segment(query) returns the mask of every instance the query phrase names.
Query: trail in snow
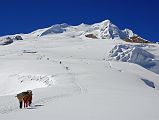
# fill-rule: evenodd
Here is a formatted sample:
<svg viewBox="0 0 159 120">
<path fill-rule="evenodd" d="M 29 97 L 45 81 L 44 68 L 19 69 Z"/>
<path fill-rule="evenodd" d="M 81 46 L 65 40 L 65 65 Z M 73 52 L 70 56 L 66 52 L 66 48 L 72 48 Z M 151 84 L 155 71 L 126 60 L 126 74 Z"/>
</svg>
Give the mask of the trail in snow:
<svg viewBox="0 0 159 120">
<path fill-rule="evenodd" d="M 55 101 L 62 98 L 71 96 L 78 93 L 79 94 L 81 94 L 87 92 L 87 89 L 81 86 L 78 82 L 77 78 L 78 74 L 74 73 L 72 73 L 70 67 L 67 66 L 63 64 L 61 64 L 63 68 L 66 72 L 67 73 L 63 74 L 48 75 L 40 75 L 22 74 L 13 74 L 8 77 L 12 79 L 14 78 L 15 80 L 15 78 L 23 84 L 26 82 L 31 81 L 36 81 L 42 83 L 47 87 L 51 86 L 50 87 L 49 89 L 53 89 L 54 91 L 54 87 L 56 87 L 56 78 L 62 79 L 61 80 L 61 81 L 57 81 L 59 84 L 63 84 L 59 82 L 63 81 L 65 78 L 66 84 L 67 82 L 66 87 L 67 87 L 72 90 L 71 91 L 67 93 L 67 92 L 60 92 L 55 94 L 51 94 L 44 96 L 35 96 L 39 98 L 34 98 L 34 94 L 33 96 L 33 100 L 32 107 L 28 108 L 31 109 L 36 109 L 43 106 L 48 103 L 51 102 Z M 13 101 L 6 101 L 6 103 L 1 103 L 0 101 L 0 113 L 2 114 L 6 114 L 15 111 L 20 110 L 18 104 L 19 106 L 18 100 L 13 96 L 7 96 Z M 65 87 L 63 88 L 59 88 L 63 91 L 65 91 Z M 3 97 L 4 96 L 0 97 L 3 98 Z M 48 88 L 43 88 L 46 89 Z M 6 100 L 8 100 L 7 98 Z M 5 100 L 5 97 L 4 98 Z"/>
<path fill-rule="evenodd" d="M 120 72 L 125 72 L 123 70 L 118 68 L 114 67 L 110 61 L 109 60 L 107 61 L 108 63 L 109 68 L 116 70 Z"/>
<path fill-rule="evenodd" d="M 79 74 L 72 72 L 71 73 L 71 69 L 68 65 L 64 65 L 63 63 L 61 64 L 66 71 L 69 76 L 71 76 L 71 78 L 69 79 L 71 79 L 73 84 L 74 84 L 77 89 L 78 87 L 79 93 L 86 93 L 88 90 L 78 83 L 78 77 L 77 79 L 78 75 Z"/>
<path fill-rule="evenodd" d="M 78 82 L 77 75 L 79 74 L 73 73 L 72 74 L 71 69 L 70 67 L 65 65 L 63 63 L 61 64 L 63 68 L 64 69 L 66 70 L 66 74 L 57 74 L 53 76 L 58 77 L 62 77 L 61 79 L 64 78 L 64 79 L 68 79 L 70 85 L 71 84 L 73 85 L 72 92 L 70 93 L 64 93 L 56 95 L 45 97 L 40 98 L 34 101 L 32 106 L 34 109 L 34 106 L 38 105 L 42 106 L 40 105 L 44 106 L 43 105 L 48 103 L 51 102 L 52 102 L 65 97 L 69 97 L 75 94 L 82 94 L 87 92 L 87 89 L 80 85 Z M 63 77 L 64 75 L 66 77 Z M 54 87 L 53 85 L 52 87 Z M 56 87 L 56 84 L 55 85 Z"/>
</svg>

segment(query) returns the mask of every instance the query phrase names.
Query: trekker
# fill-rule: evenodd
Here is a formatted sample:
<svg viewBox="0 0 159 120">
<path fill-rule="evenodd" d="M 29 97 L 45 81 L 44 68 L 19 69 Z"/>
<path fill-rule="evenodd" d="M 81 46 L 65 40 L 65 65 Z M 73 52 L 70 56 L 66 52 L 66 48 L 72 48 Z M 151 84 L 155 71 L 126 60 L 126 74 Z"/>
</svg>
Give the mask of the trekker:
<svg viewBox="0 0 159 120">
<path fill-rule="evenodd" d="M 29 95 L 28 99 L 29 105 L 30 106 L 31 106 L 32 100 L 32 91 L 31 90 L 27 90 L 27 91 Z"/>
<path fill-rule="evenodd" d="M 28 92 L 22 92 L 23 96 L 24 108 L 27 107 L 27 102 Z"/>
<path fill-rule="evenodd" d="M 66 70 L 69 70 L 68 66 L 67 68 L 66 66 Z"/>
<path fill-rule="evenodd" d="M 16 98 L 17 97 L 19 101 L 19 106 L 21 110 L 22 108 L 24 95 L 23 93 L 21 93 L 17 94 Z"/>
<path fill-rule="evenodd" d="M 28 106 L 28 99 L 29 95 L 27 94 L 26 94 L 23 99 L 24 101 L 24 108 L 27 108 Z"/>
<path fill-rule="evenodd" d="M 26 91 L 28 92 L 23 92 L 26 93 L 23 99 L 24 101 L 24 108 L 25 108 L 31 105 L 32 101 L 32 91 L 30 90 Z"/>
</svg>

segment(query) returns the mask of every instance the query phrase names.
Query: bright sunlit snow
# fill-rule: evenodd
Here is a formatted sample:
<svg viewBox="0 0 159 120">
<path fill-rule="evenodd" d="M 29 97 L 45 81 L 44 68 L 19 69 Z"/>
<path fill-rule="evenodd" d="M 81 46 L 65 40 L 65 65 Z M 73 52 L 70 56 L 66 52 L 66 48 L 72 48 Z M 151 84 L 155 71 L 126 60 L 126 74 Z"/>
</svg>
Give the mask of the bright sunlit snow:
<svg viewBox="0 0 159 120">
<path fill-rule="evenodd" d="M 159 69 L 159 45 L 155 44 L 150 44 L 128 43 L 120 39 L 122 37 L 116 33 L 118 32 L 112 28 L 114 34 L 105 34 L 107 32 L 107 21 L 102 22 L 99 26 L 99 23 L 91 25 L 82 24 L 78 26 L 69 26 L 62 28 L 58 27 L 57 33 L 53 33 L 52 29 L 47 28 L 38 30 L 28 34 L 19 34 L 24 40 L 13 40 L 13 43 L 6 45 L 1 45 L 0 48 L 0 114 L 0 120 L 28 120 L 28 115 L 30 119 L 41 120 L 118 120 L 158 120 L 159 118 L 158 110 L 159 106 L 159 74 L 157 74 Z M 27 109 L 19 109 L 19 103 L 15 95 L 26 90 L 33 90 L 33 101 L 32 106 Z M 86 38 L 84 35 L 91 32 L 95 33 L 99 39 Z M 114 41 L 112 37 L 108 36 L 111 39 L 100 39 L 99 35 L 103 34 L 117 36 Z M 43 34 L 49 30 L 48 34 Z M 104 28 L 100 27 L 104 24 Z M 14 38 L 13 34 L 10 38 Z M 131 35 L 133 34 L 129 31 Z"/>
</svg>

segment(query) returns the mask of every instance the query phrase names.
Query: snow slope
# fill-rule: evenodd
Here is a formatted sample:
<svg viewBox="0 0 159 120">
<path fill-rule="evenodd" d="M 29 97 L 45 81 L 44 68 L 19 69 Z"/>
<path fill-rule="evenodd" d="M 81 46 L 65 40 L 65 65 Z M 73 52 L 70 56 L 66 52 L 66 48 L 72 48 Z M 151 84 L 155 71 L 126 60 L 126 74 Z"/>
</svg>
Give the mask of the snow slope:
<svg viewBox="0 0 159 120">
<path fill-rule="evenodd" d="M 126 49 L 122 47 L 120 51 L 131 50 L 136 49 L 136 46 L 140 46 L 139 48 L 144 50 L 144 53 L 152 54 L 152 58 L 150 54 L 151 59 L 159 60 L 159 45 L 151 44 L 144 45 L 140 44 L 129 44 L 120 39 L 113 41 L 110 39 L 92 39 L 81 36 L 89 25 L 81 24 L 82 25 L 69 27 L 64 33 L 56 34 L 51 34 L 40 37 L 43 30 L 41 30 L 28 34 L 22 35 L 23 39 L 22 41 L 14 41 L 13 43 L 6 46 L 0 46 L 0 93 L 0 120 L 26 120 L 30 119 L 47 120 L 104 120 L 108 119 L 111 120 L 158 120 L 159 118 L 158 110 L 159 92 L 159 75 L 135 63 L 110 60 L 110 52 L 115 46 L 131 46 Z M 32 107 L 25 109 L 18 109 L 18 101 L 15 96 L 18 93 L 29 89 L 33 90 L 33 102 Z M 152 69 L 157 70 L 159 68 L 156 64 Z M 62 64 L 59 64 L 61 60 Z"/>
<path fill-rule="evenodd" d="M 55 34 L 58 33 L 62 33 L 67 30 L 64 28 L 69 27 L 69 25 L 65 23 L 62 24 L 58 24 L 51 26 L 48 30 L 44 31 L 41 35 L 42 36 L 55 33 Z"/>
</svg>

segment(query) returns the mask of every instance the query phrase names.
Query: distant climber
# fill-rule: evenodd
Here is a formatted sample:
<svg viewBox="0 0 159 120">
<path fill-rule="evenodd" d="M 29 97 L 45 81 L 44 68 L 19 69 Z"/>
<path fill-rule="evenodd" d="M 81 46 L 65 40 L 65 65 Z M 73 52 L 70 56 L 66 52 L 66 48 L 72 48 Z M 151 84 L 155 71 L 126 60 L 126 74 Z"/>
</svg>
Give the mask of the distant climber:
<svg viewBox="0 0 159 120">
<path fill-rule="evenodd" d="M 60 63 L 61 64 L 62 64 L 61 60 Z"/>
<path fill-rule="evenodd" d="M 66 70 L 69 70 L 68 66 L 67 68 L 66 66 Z"/>
</svg>

